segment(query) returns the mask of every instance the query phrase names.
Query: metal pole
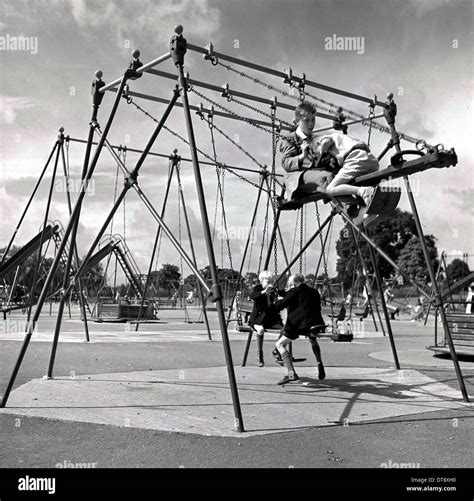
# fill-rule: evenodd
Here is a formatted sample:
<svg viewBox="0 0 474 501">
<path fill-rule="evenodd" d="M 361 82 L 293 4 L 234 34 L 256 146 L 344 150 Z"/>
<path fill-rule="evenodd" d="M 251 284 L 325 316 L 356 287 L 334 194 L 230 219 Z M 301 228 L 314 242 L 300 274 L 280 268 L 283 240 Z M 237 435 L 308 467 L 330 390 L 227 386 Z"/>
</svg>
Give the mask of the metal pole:
<svg viewBox="0 0 474 501">
<path fill-rule="evenodd" d="M 151 68 L 171 58 L 171 54 L 169 52 L 139 67 L 135 69 L 136 73 L 148 72 L 150 68 Z M 113 88 L 120 84 L 122 78 L 117 78 L 119 79 L 114 80 L 108 84 L 104 85 L 99 92 L 104 93 L 104 92 Z"/>
<path fill-rule="evenodd" d="M 271 127 L 271 123 L 255 119 L 237 115 L 234 115 L 216 110 L 212 110 L 202 107 L 190 105 L 190 110 L 196 111 L 198 113 L 204 113 L 240 121 L 248 122 L 264 126 Z M 167 100 L 162 98 L 146 94 L 135 92 L 130 90 L 128 93 L 129 96 L 160 103 L 166 104 Z M 292 127 L 282 124 L 280 129 L 289 131 L 293 130 Z M 183 106 L 181 103 L 177 103 L 176 106 L 182 108 Z M 114 89 L 109 89 L 113 92 L 117 91 Z"/>
<path fill-rule="evenodd" d="M 438 286 L 429 254 L 413 194 L 408 176 L 403 177 L 414 219 L 426 266 L 430 280 L 433 286 L 435 298 L 435 306 L 439 308 L 440 314 L 454 367 L 464 401 L 469 403 L 469 398 L 452 338 L 444 307 L 443 299 Z M 400 143 L 400 139 L 395 127 L 395 120 L 397 109 L 395 102 L 393 100 L 393 95 L 389 94 L 386 108 L 384 111 L 386 119 L 391 131 L 391 138 L 397 152 L 401 152 Z"/>
<path fill-rule="evenodd" d="M 263 188 L 263 184 L 265 180 L 267 173 L 266 171 L 261 171 L 260 177 L 259 188 L 256 201 L 254 206 L 254 210 L 251 218 L 251 222 L 249 232 L 246 241 L 238 273 L 237 280 L 240 281 L 242 280 L 242 274 L 246 259 L 248 250 L 253 233 L 253 229 L 255 225 L 259 205 Z M 227 326 L 229 324 L 234 304 L 236 305 L 236 301 L 237 285 L 236 285 L 234 297 L 229 307 L 226 322 Z"/>
<path fill-rule="evenodd" d="M 252 173 L 253 174 L 259 174 L 260 172 L 254 169 L 247 168 L 234 166 L 226 164 L 222 164 L 222 168 L 229 168 L 233 170 Z M 162 154 L 154 152 L 149 152 L 148 155 L 163 158 L 169 159 L 169 154 Z M 215 168 L 215 162 L 209 162 L 200 160 L 200 165 L 211 166 Z M 69 141 L 85 144 L 87 141 L 81 139 L 73 138 L 69 137 Z M 128 152 L 138 153 L 142 154 L 143 150 L 127 147 Z M 183 157 L 181 157 L 181 162 L 188 162 L 192 163 L 192 159 Z M 120 150 L 123 146 L 111 145 L 114 150 Z M 274 177 L 283 177 L 283 174 L 276 173 Z M 164 103 L 168 105 L 169 100 L 162 99 Z M 180 105 L 181 104 L 176 102 L 175 107 Z M 91 144 L 95 145 L 98 143 L 94 142 Z M 217 115 L 216 110 L 213 114 Z"/>
<path fill-rule="evenodd" d="M 93 159 L 86 176 L 81 186 L 81 190 L 79 194 L 71 217 L 69 221 L 62 240 L 45 282 L 36 307 L 32 321 L 28 322 L 27 331 L 17 360 L 5 391 L 0 407 L 5 407 L 9 396 L 30 341 L 36 324 L 47 296 L 47 292 L 56 271 L 59 265 L 61 256 L 63 252 L 70 234 L 75 224 L 75 221 L 79 214 L 83 198 L 85 197 L 88 181 L 92 176 L 99 158 L 104 142 L 109 131 L 117 110 L 124 87 L 129 74 L 128 69 L 122 79 L 119 91 L 114 102 L 111 112 L 104 131 L 104 135 L 97 148 Z M 96 115 L 100 102 L 94 94 L 94 102 L 93 121 L 95 121 Z M 100 71 L 97 82 L 101 82 L 102 73 Z"/>
<path fill-rule="evenodd" d="M 408 177 L 404 175 L 404 180 L 410 204 L 414 218 L 428 273 L 433 286 L 435 298 L 435 306 L 439 308 L 441 319 L 445 333 L 445 339 L 447 340 L 451 356 L 462 395 L 465 402 L 470 402 L 469 398 L 459 363 L 458 358 L 453 342 L 449 325 L 447 319 L 443 301 L 436 279 L 433 269 L 422 228 L 415 202 Z"/>
<path fill-rule="evenodd" d="M 158 213 L 151 202 L 148 199 L 137 183 L 133 183 L 133 187 L 152 215 L 162 228 L 164 232 L 178 252 L 204 287 L 209 292 L 211 290 L 195 266 L 190 258 L 176 239 L 168 227 Z M 105 145 L 115 160 L 126 175 L 132 176 L 133 173 L 129 173 L 126 167 L 106 140 Z M 97 129 L 98 135 L 102 134 L 99 128 Z"/>
<path fill-rule="evenodd" d="M 276 280 L 277 284 L 283 277 L 291 268 L 316 238 L 321 233 L 324 228 L 333 218 L 336 212 L 334 208 L 327 217 L 323 223 L 318 229 L 310 238 L 288 265 L 279 275 Z"/>
<path fill-rule="evenodd" d="M 307 86 L 317 88 L 329 92 L 371 104 L 372 103 L 384 107 L 385 103 L 369 98 L 328 86 L 311 81 L 302 79 L 293 75 L 292 80 L 298 83 L 303 83 Z M 266 67 L 221 53 L 212 51 L 212 55 L 220 59 L 224 60 L 262 72 L 284 79 L 287 79 L 288 75 L 286 73 Z M 190 50 L 207 55 L 210 50 L 191 44 L 186 45 Z"/>
<path fill-rule="evenodd" d="M 76 270 L 80 265 L 75 236 L 70 241 L 75 243 L 70 247 L 68 255 L 63 284 L 63 289 L 66 289 L 69 281 L 69 271 L 71 268 L 73 256 L 76 264 Z M 69 214 L 70 216 L 72 213 L 72 206 L 69 188 L 69 174 L 67 171 L 66 161 L 64 151 L 64 136 L 62 128 L 60 129 L 61 145 L 60 143 L 62 161 L 63 167 L 63 171 L 66 183 L 66 191 Z M 86 340 L 88 343 L 90 340 L 86 311 L 82 288 L 82 282 L 79 278 L 77 291 L 84 324 Z M 59 322 L 59 327 L 57 324 L 57 328 L 60 329 L 60 316 L 58 315 L 57 319 Z M 74 229 L 77 231 L 77 224 Z"/>
<path fill-rule="evenodd" d="M 351 231 L 359 258 L 359 260 L 361 267 L 365 283 L 364 284 L 369 297 L 369 303 L 371 311 L 374 324 L 376 331 L 378 330 L 370 298 L 371 297 L 374 303 L 382 330 L 384 336 L 386 335 L 383 324 L 377 304 L 375 299 L 375 295 L 370 281 L 369 276 L 363 257 L 358 240 L 356 236 L 355 230 L 351 226 Z"/>
<path fill-rule="evenodd" d="M 431 301 L 431 296 L 420 287 L 406 272 L 402 271 L 388 255 L 374 243 L 372 239 L 365 234 L 360 228 L 356 226 L 348 216 L 339 208 L 337 210 L 346 222 L 368 243 L 370 247 L 374 248 L 377 253 L 381 256 L 399 273 L 408 281 L 424 296 Z M 334 202 L 331 202 L 334 207 Z"/>
<path fill-rule="evenodd" d="M 49 190 L 43 222 L 43 227 L 41 233 L 40 241 L 38 249 L 38 253 L 34 270 L 32 286 L 30 292 L 29 303 L 27 313 L 27 322 L 30 321 L 34 301 L 38 278 L 39 269 L 42 261 L 41 257 L 42 249 L 45 239 L 45 234 L 51 203 L 59 159 L 61 146 L 60 142 L 60 138 L 58 138 L 57 145 L 56 156 Z"/>
<path fill-rule="evenodd" d="M 182 99 L 185 119 L 189 142 L 198 197 L 210 269 L 212 280 L 212 286 L 213 300 L 215 301 L 222 335 L 223 345 L 234 411 L 236 429 L 240 432 L 244 432 L 244 426 L 234 369 L 224 310 L 222 300 L 222 289 L 218 279 L 217 269 L 212 241 L 212 237 L 208 217 L 205 197 L 197 153 L 195 140 L 187 92 L 187 82 L 183 71 L 184 56 L 186 49 L 186 42 L 182 35 L 182 27 L 176 27 L 176 34 L 171 41 L 171 51 L 174 62 L 177 68 L 178 75 L 183 94 Z"/>
<path fill-rule="evenodd" d="M 202 88 L 216 92 L 224 96 L 233 96 L 268 105 L 275 105 L 277 107 L 291 111 L 295 110 L 296 106 L 279 101 L 275 103 L 274 101 L 261 97 L 235 90 L 229 88 L 227 83 L 225 86 L 218 86 L 204 82 L 188 78 L 187 81 L 189 85 Z M 150 73 L 156 76 L 162 77 L 176 81 L 176 76 L 170 73 L 157 70 L 150 70 Z M 330 120 L 334 120 L 334 116 L 320 112 L 316 112 L 317 117 Z"/>
<path fill-rule="evenodd" d="M 142 297 L 137 321 L 135 328 L 135 332 L 138 331 L 140 319 L 146 296 L 151 278 L 151 276 L 155 255 L 159 240 L 161 232 L 161 225 L 158 225 L 151 256 Z M 174 166 L 172 162 L 169 169 L 167 183 L 161 211 L 161 218 L 164 218 L 166 209 L 167 202 L 173 174 Z"/>
<path fill-rule="evenodd" d="M 381 303 L 385 319 L 386 325 L 391 347 L 392 352 L 396 369 L 400 369 L 400 365 L 399 362 L 395 343 L 388 312 L 383 292 L 383 287 L 379 269 L 377 263 L 377 259 L 373 248 L 369 245 L 369 250 L 373 266 L 377 284 L 379 290 Z"/>
<path fill-rule="evenodd" d="M 178 162 L 176 165 L 176 172 L 178 184 L 178 189 L 180 196 L 183 212 L 184 217 L 190 245 L 191 256 L 197 269 L 197 263 L 190 225 L 186 206 L 181 181 L 180 170 L 180 166 Z M 203 293 L 201 285 L 198 280 L 198 290 L 201 300 L 203 317 L 205 322 L 209 340 L 213 340 L 212 339 L 209 322 L 207 314 L 206 305 L 206 299 Z M 186 301 L 185 306 L 186 308 Z"/>
<path fill-rule="evenodd" d="M 281 210 L 280 208 L 275 209 L 275 205 L 276 204 L 272 203 L 273 221 L 276 222 L 276 229 L 278 233 L 279 239 L 286 265 L 288 266 L 289 262 L 283 238 L 281 232 L 279 221 Z M 267 177 L 265 180 L 267 186 L 268 192 L 268 196 L 271 196 L 271 192 L 272 192 L 270 184 Z M 266 259 L 266 267 L 263 269 L 267 269 L 269 262 L 270 257 L 267 253 Z M 271 238 L 271 242 L 269 245 L 269 249 L 274 246 L 274 242 Z M 280 196 L 283 198 L 285 189 L 283 188 Z M 268 263 L 267 261 L 268 257 Z"/>
</svg>

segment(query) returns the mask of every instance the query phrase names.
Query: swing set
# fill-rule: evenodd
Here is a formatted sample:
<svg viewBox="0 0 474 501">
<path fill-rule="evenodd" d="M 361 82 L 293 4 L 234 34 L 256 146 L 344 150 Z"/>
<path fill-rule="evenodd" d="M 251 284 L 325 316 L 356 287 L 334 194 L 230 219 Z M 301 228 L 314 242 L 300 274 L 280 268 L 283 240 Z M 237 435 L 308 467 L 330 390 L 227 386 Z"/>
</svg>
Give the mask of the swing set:
<svg viewBox="0 0 474 501">
<path fill-rule="evenodd" d="M 229 340 L 222 287 L 219 279 L 200 166 L 214 165 L 218 173 L 218 196 L 221 200 L 224 231 L 228 231 L 224 205 L 223 171 L 230 173 L 258 190 L 250 227 L 254 228 L 262 192 L 266 192 L 265 222 L 258 268 L 267 270 L 273 253 L 277 284 L 283 283 L 296 262 L 303 270 L 305 253 L 319 236 L 326 281 L 328 277 L 324 248 L 334 216 L 340 215 L 350 229 L 359 259 L 360 271 L 365 278 L 369 277 L 358 243 L 364 240 L 368 245 L 375 281 L 396 368 L 400 368 L 388 311 L 382 293 L 382 281 L 377 263 L 377 254 L 385 260 L 439 310 L 461 392 L 465 402 L 469 399 L 453 343 L 441 296 L 430 260 L 409 179 L 410 175 L 429 169 L 457 165 L 455 150 L 445 150 L 442 145 L 432 146 L 419 139 L 397 132 L 395 125 L 397 109 L 392 93 L 383 101 L 335 88 L 294 75 L 290 69 L 282 72 L 215 51 L 211 43 L 205 48 L 188 43 L 182 35 L 183 28 L 177 25 L 168 52 L 146 64 L 141 63 L 139 51 L 133 51 L 130 64 L 121 77 L 107 84 L 102 81 L 102 71 L 97 71 L 92 87 L 92 114 L 83 165 L 82 185 L 56 256 L 45 281 L 32 318 L 28 325 L 23 345 L 4 394 L 1 406 L 5 406 L 47 297 L 51 282 L 60 262 L 58 255 L 64 251 L 69 240 L 70 244 L 61 300 L 47 376 L 52 376 L 65 301 L 78 281 L 129 190 L 134 190 L 158 225 L 151 263 L 162 231 L 196 277 L 204 295 L 215 303 L 222 339 L 235 419 L 235 429 L 243 433 L 244 426 Z M 210 83 L 193 80 L 184 70 L 184 59 L 188 51 L 200 54 L 215 67 L 220 65 L 248 80 L 250 76 L 233 68 L 231 63 L 281 79 L 291 91 L 278 91 L 281 96 L 298 100 L 313 99 L 319 103 L 318 117 L 330 121 L 331 125 L 318 130 L 336 129 L 345 132 L 351 124 L 368 124 L 370 134 L 374 128 L 390 134 L 390 139 L 378 157 L 380 161 L 392 147 L 396 150 L 388 166 L 377 172 L 356 178 L 354 186 L 378 186 L 382 181 L 403 178 L 433 289 L 433 296 L 427 292 L 394 263 L 386 253 L 375 244 L 368 229 L 354 225 L 344 206 L 337 200 L 317 194 L 298 199 L 284 200 L 285 187 L 276 171 L 276 151 L 282 132 L 292 130 L 292 124 L 279 119 L 277 112 L 284 110 L 293 112 L 296 106 L 276 99 L 269 99 L 234 90 L 227 84 L 220 87 Z M 189 255 L 164 221 L 167 194 L 160 213 L 156 210 L 138 182 L 138 174 L 162 129 L 189 145 L 211 280 L 211 286 L 198 270 L 194 251 Z M 124 175 L 124 185 L 83 261 L 72 275 L 71 265 L 83 201 L 104 147 L 109 151 Z M 134 99 L 142 99 L 165 104 L 166 108 L 158 121 L 145 112 L 156 122 L 156 126 L 133 169 L 129 170 L 118 156 L 107 138 L 122 98 L 139 108 Z M 247 124 L 260 131 L 271 134 L 272 140 L 271 169 L 267 168 L 251 155 L 246 157 L 258 164 L 259 170 L 229 166 L 218 161 L 213 133 L 223 130 L 214 123 L 215 116 Z M 282 212 L 299 209 L 300 226 L 303 230 L 298 252 L 288 257 L 279 224 Z M 171 98 L 167 99 L 132 91 L 128 87 L 129 82 L 140 79 L 145 73 L 174 82 Z M 362 102 L 369 106 L 369 115 L 365 117 L 310 94 L 309 88 Z M 203 152 L 196 144 L 191 111 L 195 111 L 210 129 L 213 156 Z M 183 109 L 187 135 L 186 139 L 165 125 L 174 107 Z M 227 102 L 226 106 L 207 98 L 211 108 L 189 104 L 189 95 L 204 96 L 197 88 L 219 93 Z M 319 227 L 304 243 L 305 205 L 314 202 Z M 114 92 L 115 98 L 104 128 L 99 125 L 97 115 L 106 90 Z M 378 214 L 386 214 L 393 210 L 401 193 L 396 190 L 376 200 Z M 174 74 L 156 70 L 156 66 L 171 59 L 177 69 Z M 250 246 L 247 240 L 235 285 L 240 286 L 246 256 Z M 321 200 L 329 204 L 330 214 L 321 223 L 318 205 Z M 252 119 L 237 112 L 229 107 L 242 106 L 260 116 Z M 285 268 L 278 273 L 278 240 L 285 258 Z M 415 144 L 417 149 L 401 150 L 400 140 Z M 366 279 L 367 294 L 374 302 L 371 280 Z M 270 107 L 268 113 L 246 102 L 251 101 Z M 255 85 L 267 85 L 268 90 L 277 92 L 275 87 L 254 78 Z M 259 176 L 259 183 L 254 182 L 238 172 Z M 267 227 L 269 213 L 273 219 L 273 228 Z M 94 135 L 98 136 L 97 146 L 93 154 Z M 387 126 L 375 122 L 380 118 L 385 118 Z M 407 155 L 416 155 L 415 160 L 405 160 Z M 170 162 L 179 162 L 176 156 L 170 158 Z M 381 108 L 382 113 L 376 115 L 375 108 Z M 147 283 L 141 300 L 146 298 Z M 297 90 L 298 96 L 292 95 L 292 90 Z M 151 269 L 145 278 L 148 283 Z"/>
</svg>

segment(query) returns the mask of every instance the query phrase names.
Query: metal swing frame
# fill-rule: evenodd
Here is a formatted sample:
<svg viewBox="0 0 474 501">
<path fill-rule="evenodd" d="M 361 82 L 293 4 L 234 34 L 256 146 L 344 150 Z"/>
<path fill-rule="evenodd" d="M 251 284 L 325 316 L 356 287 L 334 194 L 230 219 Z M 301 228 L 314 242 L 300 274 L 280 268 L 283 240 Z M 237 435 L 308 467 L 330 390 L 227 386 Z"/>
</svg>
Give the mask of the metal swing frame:
<svg viewBox="0 0 474 501">
<path fill-rule="evenodd" d="M 191 115 L 188 93 L 190 83 L 184 72 L 184 57 L 188 49 L 203 54 L 209 61 L 218 58 L 281 78 L 297 85 L 311 87 L 366 103 L 373 107 L 380 105 L 390 128 L 391 138 L 379 159 L 394 145 L 398 154 L 403 155 L 400 146 L 400 137 L 395 128 L 396 105 L 391 94 L 388 103 L 331 87 L 287 74 L 214 51 L 211 45 L 208 49 L 187 43 L 182 35 L 183 27 L 178 25 L 171 40 L 169 52 L 144 65 L 139 61 L 139 52 L 135 51 L 130 66 L 119 79 L 105 85 L 101 78 L 102 72 L 96 72 L 97 79 L 93 85 L 93 110 L 90 124 L 82 176 L 82 188 L 72 212 L 62 241 L 47 277 L 31 320 L 28 325 L 20 352 L 0 405 L 5 406 L 42 310 L 52 278 L 59 265 L 59 258 L 70 237 L 71 243 L 65 279 L 66 285 L 69 280 L 69 274 L 82 205 L 88 184 L 92 177 L 104 146 L 113 151 L 107 137 L 118 108 L 127 80 L 139 78 L 144 72 L 152 73 L 152 67 L 172 58 L 176 67 L 178 83 L 163 115 L 134 169 L 130 173 L 124 166 L 125 180 L 124 187 L 85 259 L 64 292 L 64 297 L 68 297 L 75 283 L 79 278 L 101 237 L 128 190 L 133 187 L 192 271 L 199 276 L 192 261 L 176 240 L 137 183 L 138 173 L 152 146 L 181 94 L 185 120 L 189 143 L 212 281 L 210 288 L 201 276 L 200 282 L 216 304 L 221 332 L 234 411 L 236 429 L 243 433 L 244 427 L 222 300 L 222 290 L 219 282 L 206 205 Z M 464 400 L 468 403 L 469 399 L 444 311 L 443 302 L 429 257 L 417 209 L 408 176 L 423 169 L 407 169 L 396 177 L 403 177 L 430 279 L 434 286 L 435 306 L 439 308 L 456 374 Z M 336 202 L 331 200 L 332 211 L 323 224 L 301 249 L 300 254 L 304 252 L 333 217 L 338 213 L 368 243 L 379 289 L 382 287 L 375 251 L 397 269 L 396 265 L 360 228 L 356 227 Z M 103 132 L 97 123 L 97 113 L 106 90 L 114 90 L 116 96 Z M 381 294 L 381 301 L 396 366 L 400 368 L 385 302 Z M 48 376 L 52 370 L 58 339 L 62 314 L 58 316 Z M 91 160 L 93 137 L 96 132 L 100 134 L 97 147 Z M 283 276 L 300 256 L 296 255 L 279 276 Z M 281 208 L 277 207 L 274 226 L 278 225 Z M 239 96 L 261 102 L 261 98 L 248 95 Z M 367 184 L 377 184 L 381 179 L 366 179 Z M 279 107 L 290 109 L 295 107 L 278 103 Z M 277 228 L 271 232 L 275 240 Z M 333 120 L 333 116 L 322 117 Z M 433 152 L 439 156 L 444 152 Z M 155 102 L 160 100 L 151 97 Z"/>
</svg>

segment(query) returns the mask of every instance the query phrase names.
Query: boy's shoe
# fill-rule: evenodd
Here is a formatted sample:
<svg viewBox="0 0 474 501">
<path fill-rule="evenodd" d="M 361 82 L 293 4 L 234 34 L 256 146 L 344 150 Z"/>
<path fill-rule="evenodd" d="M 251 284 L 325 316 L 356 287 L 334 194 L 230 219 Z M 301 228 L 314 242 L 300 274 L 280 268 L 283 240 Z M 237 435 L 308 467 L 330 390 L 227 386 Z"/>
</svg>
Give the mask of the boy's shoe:
<svg viewBox="0 0 474 501">
<path fill-rule="evenodd" d="M 361 197 L 366 207 L 368 207 L 370 204 L 374 195 L 376 188 L 372 187 L 364 187 L 363 186 L 362 191 L 363 192 Z"/>
<path fill-rule="evenodd" d="M 285 365 L 284 364 L 284 363 L 279 352 L 276 349 L 272 351 L 272 354 L 274 358 L 274 361 L 281 366 Z"/>
<path fill-rule="evenodd" d="M 260 367 L 264 367 L 264 362 L 263 355 L 258 355 L 257 362 L 257 366 Z"/>
<path fill-rule="evenodd" d="M 294 373 L 286 376 L 280 380 L 277 384 L 279 385 L 283 385 L 299 380 L 298 374 Z"/>
<path fill-rule="evenodd" d="M 325 379 L 326 375 L 324 367 L 322 363 L 319 363 L 318 366 L 318 379 L 321 380 Z"/>
</svg>

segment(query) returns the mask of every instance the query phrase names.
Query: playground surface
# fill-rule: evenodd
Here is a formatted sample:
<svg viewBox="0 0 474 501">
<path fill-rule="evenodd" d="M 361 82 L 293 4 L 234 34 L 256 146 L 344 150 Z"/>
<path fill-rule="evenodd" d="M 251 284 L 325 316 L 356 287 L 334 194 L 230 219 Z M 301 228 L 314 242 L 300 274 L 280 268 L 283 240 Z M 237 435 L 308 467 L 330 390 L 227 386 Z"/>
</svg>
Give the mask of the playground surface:
<svg viewBox="0 0 474 501">
<path fill-rule="evenodd" d="M 162 311 L 158 322 L 141 325 L 137 333 L 133 324 L 89 323 L 91 342 L 86 344 L 77 309 L 72 308 L 72 318 L 65 317 L 52 381 L 45 379 L 55 321 L 55 314 L 42 316 L 6 408 L 0 411 L 1 441 L 0 466 L 10 468 L 52 468 L 64 462 L 93 464 L 97 467 L 226 467 L 379 468 L 388 462 L 418 465 L 422 468 L 467 468 L 474 462 L 474 417 L 472 405 L 463 402 L 451 360 L 435 357 L 425 346 L 432 344 L 433 318 L 425 326 L 402 319 L 392 322 L 401 370 L 394 369 L 388 337 L 376 332 L 371 321 L 363 321 L 352 343 L 335 343 L 326 338 L 320 341 L 328 377 L 319 382 L 309 344 L 304 338 L 294 343 L 294 355 L 308 359 L 296 366 L 301 381 L 280 387 L 276 383 L 286 371 L 272 362 L 271 351 L 276 335 L 267 335 L 265 342 L 266 367 L 256 368 L 256 347 L 252 344 L 246 368 L 240 367 L 247 334 L 235 332 L 231 323 L 229 332 L 246 433 L 237 433 L 234 428 L 234 417 L 222 346 L 215 312 L 210 312 L 213 340 L 209 341 L 203 324 L 186 324 L 180 310 Z M 5 387 L 23 339 L 24 317 L 18 311 L 3 322 L 0 337 L 1 385 Z M 469 394 L 474 397 L 474 359 L 461 359 L 461 366 Z M 198 310 L 190 312 L 192 318 L 198 318 Z"/>
</svg>

